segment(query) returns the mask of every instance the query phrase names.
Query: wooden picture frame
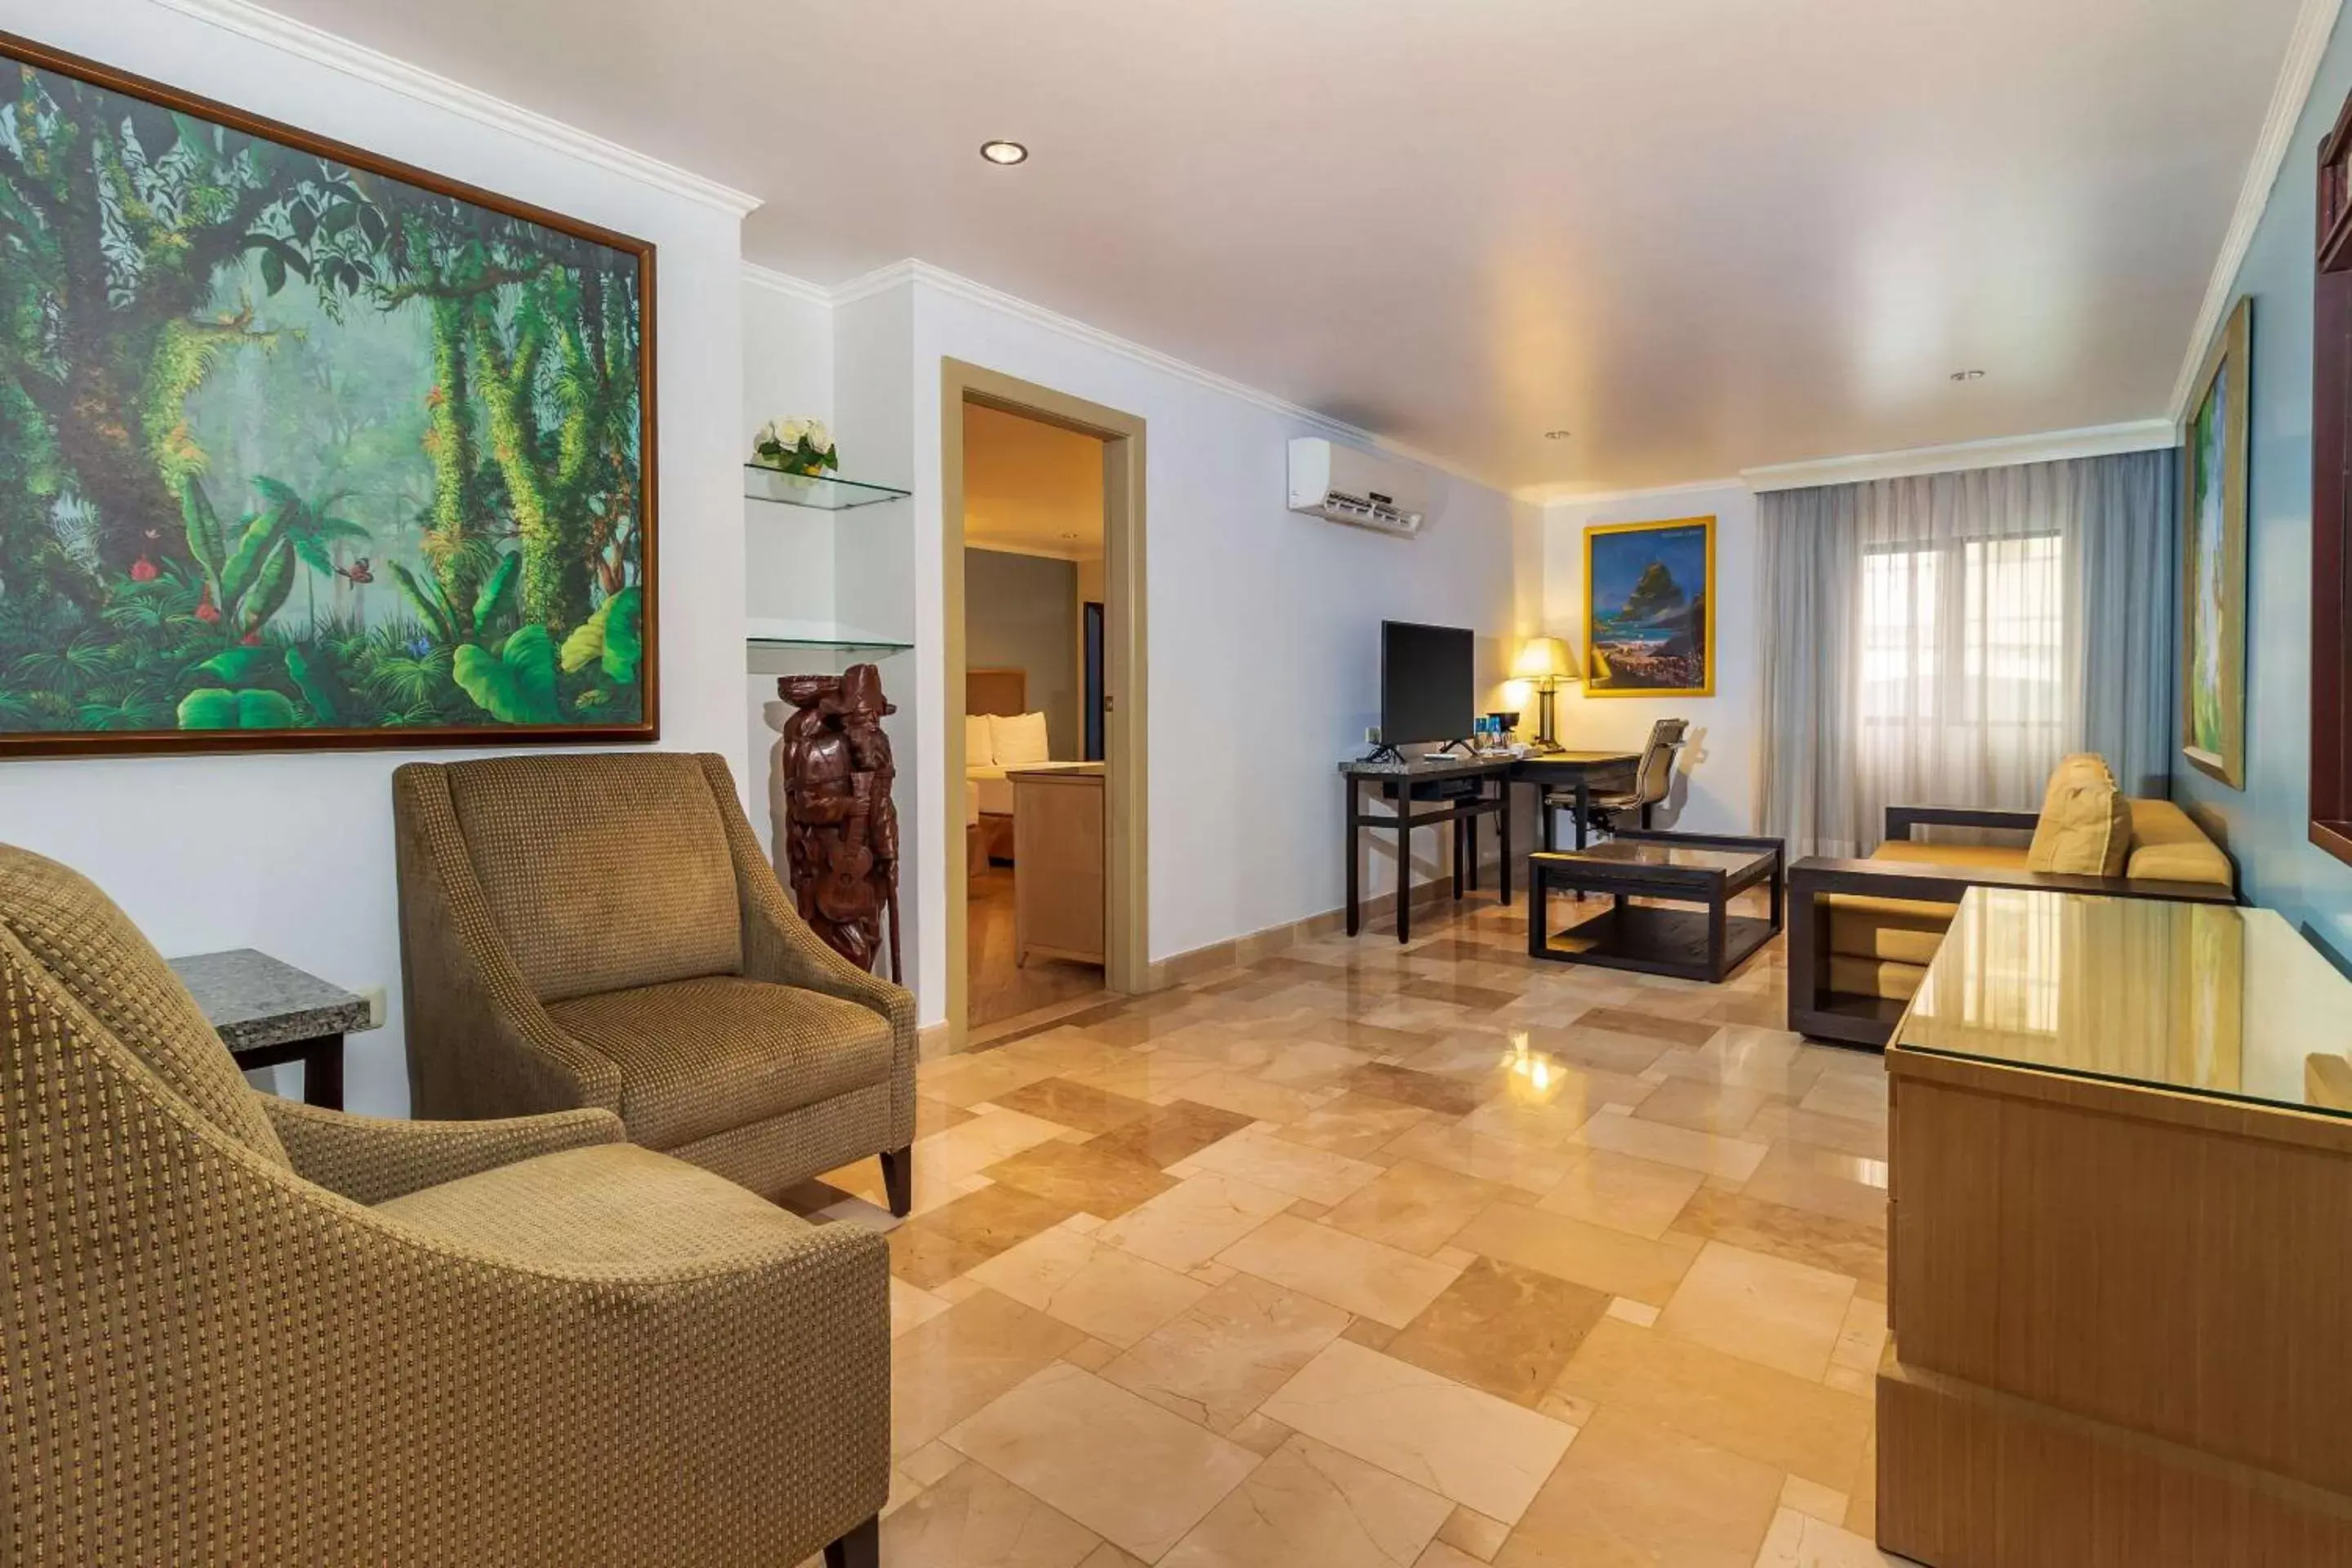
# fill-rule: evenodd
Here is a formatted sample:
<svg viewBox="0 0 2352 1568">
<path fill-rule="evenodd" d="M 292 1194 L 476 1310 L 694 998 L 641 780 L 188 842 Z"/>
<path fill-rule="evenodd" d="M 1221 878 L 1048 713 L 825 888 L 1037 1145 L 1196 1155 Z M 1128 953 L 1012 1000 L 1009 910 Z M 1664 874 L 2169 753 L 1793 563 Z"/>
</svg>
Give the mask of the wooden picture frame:
<svg viewBox="0 0 2352 1568">
<path fill-rule="evenodd" d="M 1703 698 L 1714 695 L 1716 679 L 1716 516 L 1591 525 L 1585 530 L 1585 697 Z M 1695 573 L 1698 579 L 1695 594 L 1686 579 Z"/>
<path fill-rule="evenodd" d="M 659 739 L 655 246 L 2 32 L 12 138 L 0 144 L 0 206 L 50 244 L 0 247 L 0 290 L 21 306 L 14 372 L 0 371 L 0 757 L 638 742 Z M 89 245 L 58 216 L 93 201 L 112 217 Z"/>
<path fill-rule="evenodd" d="M 2192 390 L 2185 417 L 2182 481 L 2181 655 L 2180 674 L 2182 753 L 2190 765 L 2232 789 L 2243 788 L 2245 723 L 2244 652 L 2247 581 L 2252 323 L 2251 297 L 2240 300 L 2210 349 Z"/>
</svg>

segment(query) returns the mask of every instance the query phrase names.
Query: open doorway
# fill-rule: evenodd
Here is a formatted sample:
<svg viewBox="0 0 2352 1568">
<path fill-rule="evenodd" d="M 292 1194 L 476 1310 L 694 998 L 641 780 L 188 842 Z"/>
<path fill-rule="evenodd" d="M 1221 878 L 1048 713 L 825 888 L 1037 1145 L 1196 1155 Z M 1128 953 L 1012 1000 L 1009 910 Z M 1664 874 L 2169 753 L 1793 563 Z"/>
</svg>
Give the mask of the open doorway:
<svg viewBox="0 0 2352 1568">
<path fill-rule="evenodd" d="M 1146 969 L 1141 840 L 1141 422 L 1120 413 L 952 361 L 946 365 L 942 402 L 948 687 L 962 715 L 948 723 L 950 774 L 950 1018 L 978 1036 L 1082 1009 L 1103 993 L 1141 990 Z"/>
</svg>

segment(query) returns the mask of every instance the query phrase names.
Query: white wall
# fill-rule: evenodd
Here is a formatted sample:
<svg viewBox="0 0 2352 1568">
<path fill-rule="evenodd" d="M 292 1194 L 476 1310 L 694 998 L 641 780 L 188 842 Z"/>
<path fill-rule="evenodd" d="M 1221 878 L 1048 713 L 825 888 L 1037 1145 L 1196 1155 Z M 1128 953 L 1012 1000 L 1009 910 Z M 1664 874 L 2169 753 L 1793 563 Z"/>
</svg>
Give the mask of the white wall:
<svg viewBox="0 0 2352 1568">
<path fill-rule="evenodd" d="M 919 934 L 944 929 L 947 856 L 940 789 L 920 761 L 940 753 L 950 680 L 938 647 L 942 616 L 940 419 L 941 358 L 964 359 L 1147 420 L 1150 955 L 1163 958 L 1336 908 L 1343 896 L 1339 760 L 1361 750 L 1363 729 L 1377 721 L 1378 623 L 1395 616 L 1477 628 L 1482 688 L 1499 700 L 1501 673 L 1519 624 L 1512 561 L 1533 521 L 1500 493 L 1438 475 L 1431 524 L 1419 540 L 1397 540 L 1286 512 L 1286 439 L 1324 431 L 1298 416 L 930 275 L 900 279 L 837 310 L 835 387 L 842 435 L 880 452 L 905 428 L 913 481 L 914 689 L 894 692 L 913 721 L 914 744 L 899 746 L 917 987 L 925 1023 L 943 1021 L 946 954 Z M 1419 836 L 1422 874 L 1435 871 L 1436 834 Z M 1368 892 L 1393 886 L 1392 869 L 1374 856 Z M 901 416 L 892 391 L 909 386 L 913 405 Z"/>
<path fill-rule="evenodd" d="M 742 516 L 735 468 L 739 416 L 740 219 L 735 214 L 626 174 L 228 31 L 148 0 L 16 0 L 6 26 L 45 42 L 655 243 L 658 247 L 659 531 L 662 745 L 721 752 L 742 773 Z M 393 1007 L 389 1028 L 353 1037 L 346 1066 L 352 1109 L 397 1116 L 406 1108 L 388 779 L 393 767 L 420 753 L 378 752 L 180 759 L 20 761 L 0 763 L 0 838 L 56 857 L 95 878 L 167 954 L 254 945 L 350 987 L 385 986 Z"/>
<path fill-rule="evenodd" d="M 1744 484 L 1717 488 L 1661 490 L 1587 502 L 1553 502 L 1543 508 L 1542 620 L 1545 632 L 1565 638 L 1580 656 L 1585 649 L 1584 529 L 1590 524 L 1671 520 L 1713 514 L 1716 518 L 1716 695 L 1706 700 L 1588 697 L 1580 685 L 1562 687 L 1556 699 L 1556 734 L 1570 748 L 1639 747 L 1657 718 L 1683 717 L 1692 724 L 1670 813 L 1658 823 L 1695 831 L 1753 832 L 1757 819 L 1756 781 L 1761 759 L 1761 631 L 1758 611 L 1760 557 L 1755 496 Z M 1537 700 L 1531 694 L 1524 700 L 1530 719 Z"/>
<path fill-rule="evenodd" d="M 833 325 L 831 306 L 795 282 L 747 267 L 741 289 L 741 417 L 738 461 L 748 458 L 757 428 L 772 419 L 816 417 L 835 424 Z M 832 514 L 746 498 L 741 503 L 744 531 L 743 611 L 755 623 L 812 628 L 834 620 L 836 521 Z M 800 668 L 797 656 L 762 657 L 748 661 L 758 668 L 745 674 L 746 784 L 754 801 L 751 820 L 764 847 L 772 838 L 771 814 L 764 802 L 769 755 L 778 738 L 764 714 L 776 700 L 776 676 Z"/>
</svg>

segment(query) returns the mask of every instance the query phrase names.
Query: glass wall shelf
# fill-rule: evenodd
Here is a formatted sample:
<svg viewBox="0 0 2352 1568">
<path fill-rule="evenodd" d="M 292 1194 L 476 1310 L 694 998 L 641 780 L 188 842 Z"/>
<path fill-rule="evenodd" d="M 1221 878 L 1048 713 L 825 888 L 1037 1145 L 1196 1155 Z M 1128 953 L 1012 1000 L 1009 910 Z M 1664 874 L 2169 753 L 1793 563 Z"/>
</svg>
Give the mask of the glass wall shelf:
<svg viewBox="0 0 2352 1568">
<path fill-rule="evenodd" d="M 760 464 L 746 464 L 743 470 L 746 499 L 829 511 L 839 511 L 908 498 L 911 490 L 826 476 L 815 477 L 790 474 Z"/>
<path fill-rule="evenodd" d="M 765 637 L 754 636 L 747 638 L 748 647 L 763 649 L 816 650 L 847 653 L 886 655 L 911 649 L 915 645 L 908 641 L 891 641 L 846 637 L 836 638 Z"/>
<path fill-rule="evenodd" d="M 747 645 L 752 649 L 787 650 L 801 652 L 820 651 L 879 657 L 908 650 L 916 645 L 910 640 L 890 633 L 871 633 L 856 628 L 803 620 L 752 618 L 747 623 Z"/>
</svg>

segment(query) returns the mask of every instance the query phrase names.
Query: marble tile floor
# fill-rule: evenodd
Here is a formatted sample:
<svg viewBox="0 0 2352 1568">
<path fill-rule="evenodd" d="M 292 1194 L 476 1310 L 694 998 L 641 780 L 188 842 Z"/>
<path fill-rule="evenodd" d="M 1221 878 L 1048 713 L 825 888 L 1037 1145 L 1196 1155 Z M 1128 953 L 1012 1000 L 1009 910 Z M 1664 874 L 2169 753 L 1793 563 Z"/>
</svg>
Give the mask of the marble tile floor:
<svg viewBox="0 0 2352 1568">
<path fill-rule="evenodd" d="M 892 1227 L 869 1161 L 792 1194 L 802 1212 L 892 1230 L 895 1468 L 882 1552 L 890 1568 L 1419 1568 L 1624 1563 L 1833 1568 L 1902 1561 L 1875 1552 L 1872 1376 L 1885 1340 L 1885 1081 L 1878 1057 L 1811 1046 L 1775 1028 L 1785 993 L 1777 943 L 1720 988 L 1528 960 L 1518 908 L 1472 900 L 1402 948 L 1385 934 L 1318 940 L 1158 994 L 1067 1010 L 921 1066 L 917 1214 Z"/>
</svg>

